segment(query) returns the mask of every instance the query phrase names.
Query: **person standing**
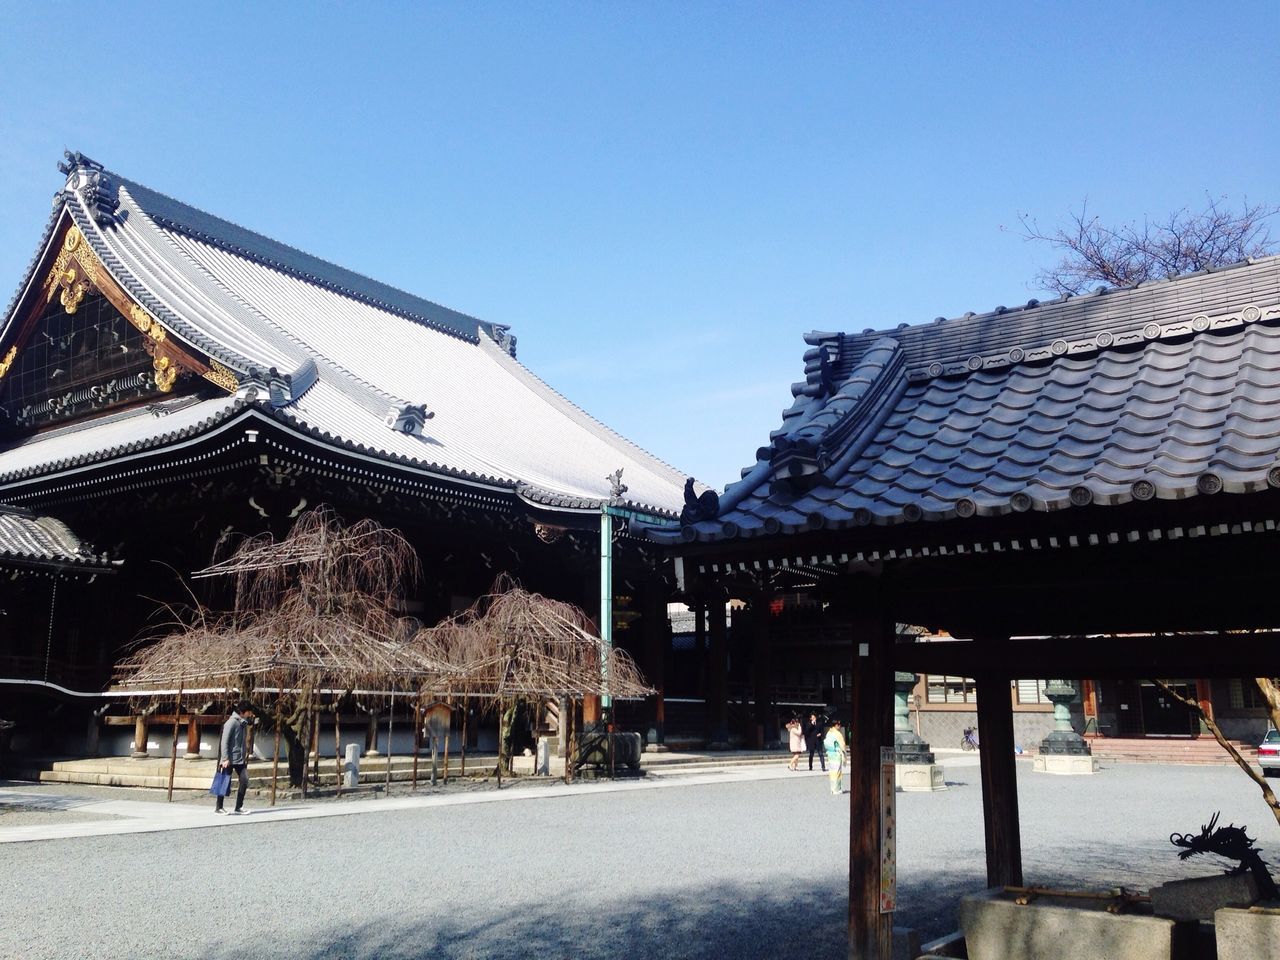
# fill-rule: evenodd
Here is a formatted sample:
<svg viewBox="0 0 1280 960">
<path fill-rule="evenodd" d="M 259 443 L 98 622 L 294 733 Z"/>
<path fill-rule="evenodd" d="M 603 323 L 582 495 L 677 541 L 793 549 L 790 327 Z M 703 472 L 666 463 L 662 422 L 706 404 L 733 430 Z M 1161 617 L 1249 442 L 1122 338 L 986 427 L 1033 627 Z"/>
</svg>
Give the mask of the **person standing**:
<svg viewBox="0 0 1280 960">
<path fill-rule="evenodd" d="M 788 770 L 794 771 L 798 769 L 798 764 L 805 747 L 805 741 L 802 724 L 798 718 L 793 716 L 786 725 L 789 737 L 789 746 L 791 757 Z"/>
<path fill-rule="evenodd" d="M 220 751 L 220 768 L 224 770 L 234 770 L 238 778 L 236 801 L 233 813 L 237 815 L 243 814 L 243 804 L 248 785 L 247 764 L 248 760 L 246 727 L 253 721 L 255 714 L 253 706 L 249 701 L 241 699 L 236 705 L 222 728 Z M 223 796 L 218 796 L 216 799 L 215 814 L 226 814 Z"/>
<path fill-rule="evenodd" d="M 823 737 L 825 725 L 821 723 L 817 714 L 813 711 L 803 725 L 803 736 L 808 752 L 808 769 L 812 771 L 815 752 L 818 754 L 822 770 L 827 771 L 826 762 L 823 750 Z"/>
<path fill-rule="evenodd" d="M 839 722 L 833 719 L 825 736 L 823 742 L 824 751 L 826 755 L 826 766 L 829 776 L 830 788 L 832 795 L 840 795 L 843 790 L 843 767 L 847 751 L 847 745 Z"/>
</svg>

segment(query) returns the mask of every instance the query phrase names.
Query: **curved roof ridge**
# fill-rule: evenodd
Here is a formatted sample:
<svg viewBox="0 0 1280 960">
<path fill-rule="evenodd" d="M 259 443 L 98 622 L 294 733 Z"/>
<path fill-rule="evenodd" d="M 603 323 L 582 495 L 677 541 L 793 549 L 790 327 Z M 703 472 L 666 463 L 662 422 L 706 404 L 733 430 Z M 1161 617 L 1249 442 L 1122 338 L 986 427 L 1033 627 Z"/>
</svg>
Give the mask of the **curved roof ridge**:
<svg viewBox="0 0 1280 960">
<path fill-rule="evenodd" d="M 103 170 L 119 186 L 128 190 L 153 220 L 227 251 L 282 271 L 295 277 L 453 335 L 472 340 L 492 328 L 492 324 L 324 259 L 186 203 L 112 171 Z M 438 310 L 444 317 L 430 316 Z"/>
<path fill-rule="evenodd" d="M 945 361 L 1020 347 L 1047 344 L 1054 340 L 1088 337 L 1104 331 L 1112 333 L 1141 329 L 1147 322 L 1166 322 L 1239 304 L 1241 295 L 1280 301 L 1280 254 L 1164 278 L 1144 281 L 1128 287 L 1099 287 L 1090 293 L 1063 296 L 1047 301 L 1032 299 L 1016 307 L 999 306 L 983 313 L 969 312 L 951 319 L 939 317 L 932 321 L 844 335 L 845 344 L 854 359 L 879 337 L 890 336 L 902 342 L 912 367 L 931 361 Z"/>
</svg>

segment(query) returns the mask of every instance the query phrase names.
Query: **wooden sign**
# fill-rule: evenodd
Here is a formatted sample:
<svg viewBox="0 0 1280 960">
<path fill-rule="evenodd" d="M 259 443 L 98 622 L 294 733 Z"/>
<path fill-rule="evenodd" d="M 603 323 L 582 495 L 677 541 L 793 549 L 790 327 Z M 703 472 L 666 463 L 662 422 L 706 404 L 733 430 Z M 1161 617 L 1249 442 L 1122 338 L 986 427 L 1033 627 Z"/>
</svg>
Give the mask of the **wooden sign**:
<svg viewBox="0 0 1280 960">
<path fill-rule="evenodd" d="M 879 907 L 881 913 L 893 913 L 896 908 L 896 806 L 895 747 L 881 747 L 880 779 L 880 884 Z"/>
</svg>

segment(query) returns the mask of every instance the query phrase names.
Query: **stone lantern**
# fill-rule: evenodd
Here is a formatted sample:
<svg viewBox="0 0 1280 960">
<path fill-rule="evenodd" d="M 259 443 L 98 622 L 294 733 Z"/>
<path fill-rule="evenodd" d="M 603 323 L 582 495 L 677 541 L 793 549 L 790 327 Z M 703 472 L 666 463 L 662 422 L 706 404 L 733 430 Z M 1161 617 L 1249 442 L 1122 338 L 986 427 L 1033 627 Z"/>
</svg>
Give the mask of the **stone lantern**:
<svg viewBox="0 0 1280 960">
<path fill-rule="evenodd" d="M 935 756 L 925 741 L 911 729 L 909 711 L 909 699 L 918 680 L 918 675 L 910 672 L 895 672 L 894 687 L 895 694 L 894 706 L 895 774 L 897 787 L 905 791 L 933 791 L 946 789 L 943 769 L 935 763 Z"/>
<path fill-rule="evenodd" d="M 1097 770 L 1088 742 L 1074 730 L 1071 721 L 1069 705 L 1078 698 L 1079 692 L 1076 682 L 1068 679 L 1051 679 L 1046 681 L 1045 696 L 1053 703 L 1055 727 L 1053 731 L 1041 742 L 1039 756 L 1035 757 L 1034 767 L 1035 771 L 1062 774 L 1091 774 Z"/>
</svg>

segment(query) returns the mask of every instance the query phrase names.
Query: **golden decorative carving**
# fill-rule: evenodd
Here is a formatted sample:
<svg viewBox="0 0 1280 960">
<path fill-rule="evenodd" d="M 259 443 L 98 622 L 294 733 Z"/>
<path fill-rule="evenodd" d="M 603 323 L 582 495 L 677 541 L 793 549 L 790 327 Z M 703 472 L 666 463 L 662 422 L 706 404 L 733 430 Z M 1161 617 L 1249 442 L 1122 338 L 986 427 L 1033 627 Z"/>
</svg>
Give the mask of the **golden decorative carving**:
<svg viewBox="0 0 1280 960">
<path fill-rule="evenodd" d="M 142 307 L 133 303 L 130 307 L 129 318 L 136 328 L 145 333 L 149 332 L 154 322 Z"/>
<path fill-rule="evenodd" d="M 98 286 L 101 266 L 96 256 L 85 242 L 79 229 L 73 225 L 65 235 L 62 247 L 45 281 L 46 303 L 51 301 L 55 293 L 61 290 L 60 302 L 68 314 L 74 314 L 84 299 L 90 288 Z"/>
<path fill-rule="evenodd" d="M 129 320 L 139 330 L 150 337 L 153 342 L 158 343 L 163 342 L 167 336 L 167 331 L 159 322 L 152 317 L 140 306 L 136 304 L 131 304 L 129 312 Z"/>
<path fill-rule="evenodd" d="M 157 388 L 162 392 L 170 392 L 176 380 L 180 369 L 167 355 L 157 355 L 154 359 L 154 377 Z"/>
<path fill-rule="evenodd" d="M 2 378 L 7 374 L 15 359 L 18 351 L 16 346 L 12 346 L 0 362 L 0 378 Z"/>
<path fill-rule="evenodd" d="M 203 376 L 211 382 L 231 393 L 237 392 L 239 386 L 239 382 L 233 371 L 214 359 L 210 358 L 209 363 L 210 369 Z"/>
</svg>

